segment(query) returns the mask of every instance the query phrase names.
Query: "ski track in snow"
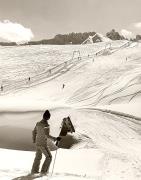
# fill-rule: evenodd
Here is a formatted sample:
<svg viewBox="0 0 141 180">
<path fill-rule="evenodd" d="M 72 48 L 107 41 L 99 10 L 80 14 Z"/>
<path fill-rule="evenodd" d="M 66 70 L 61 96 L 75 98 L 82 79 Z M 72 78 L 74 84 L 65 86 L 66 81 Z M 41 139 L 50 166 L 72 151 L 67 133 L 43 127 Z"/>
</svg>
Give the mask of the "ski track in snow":
<svg viewBox="0 0 141 180">
<path fill-rule="evenodd" d="M 126 97 L 131 96 L 129 100 L 130 101 L 136 97 L 141 92 L 137 89 L 140 89 L 140 84 L 141 76 L 140 72 L 137 72 L 136 74 L 136 68 L 138 71 L 139 67 L 138 69 L 135 66 L 135 78 L 134 76 L 134 72 L 132 68 L 132 72 L 131 69 L 127 75 L 127 70 L 125 74 L 124 72 L 124 75 L 122 71 L 119 73 L 122 74 L 121 78 L 118 74 L 119 78 L 120 79 L 116 82 L 114 82 L 114 79 L 109 78 L 108 80 L 108 84 L 110 80 L 115 83 L 110 83 L 109 85 L 105 85 L 106 83 L 106 81 L 104 81 L 105 83 L 103 85 L 107 87 L 103 87 L 100 83 L 100 85 L 95 83 L 95 81 L 90 83 L 92 85 L 90 86 L 86 86 L 76 92 L 75 93 L 68 101 L 68 103 L 72 103 L 70 104 L 76 103 L 78 102 L 88 104 L 86 105 L 96 105 L 101 104 L 101 101 L 104 101 L 105 104 L 110 104 L 116 100 L 121 99 L 124 97 Z M 123 76 L 124 80 L 126 78 L 127 80 L 124 85 L 120 84 L 122 77 Z M 130 94 L 130 91 L 128 90 L 131 86 L 136 87 L 133 89 L 135 89 L 133 93 Z M 105 77 L 105 80 L 106 80 L 106 75 L 108 75 L 109 77 L 110 71 L 109 73 L 105 73 L 102 75 L 100 76 Z M 132 76 L 128 78 L 128 75 L 129 74 L 129 76 L 131 72 Z M 112 93 L 106 93 L 107 90 Z M 90 100 L 92 101 L 94 101 L 90 104 Z M 126 95 L 121 95 L 124 94 L 124 90 Z M 117 73 L 115 70 L 114 73 Z M 139 86 L 138 88 L 135 86 Z M 116 98 L 113 97 L 116 96 Z M 88 100 L 89 104 L 87 102 Z M 115 90 L 114 88 L 115 85 Z M 132 79 L 129 79 L 130 78 Z M 100 90 L 97 90 L 98 89 Z M 107 95 L 104 95 L 105 94 Z"/>
</svg>

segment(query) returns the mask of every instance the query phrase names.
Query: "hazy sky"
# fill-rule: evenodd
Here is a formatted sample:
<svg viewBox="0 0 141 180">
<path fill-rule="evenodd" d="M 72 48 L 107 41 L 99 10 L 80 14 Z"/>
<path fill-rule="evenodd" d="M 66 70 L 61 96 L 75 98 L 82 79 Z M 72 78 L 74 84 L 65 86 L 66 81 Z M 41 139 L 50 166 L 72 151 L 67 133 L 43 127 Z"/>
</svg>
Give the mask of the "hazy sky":
<svg viewBox="0 0 141 180">
<path fill-rule="evenodd" d="M 141 0 L 0 0 L 0 21 L 6 20 L 10 20 L 12 22 L 16 22 L 23 25 L 23 26 L 31 29 L 34 35 L 35 39 L 40 39 L 52 37 L 56 34 L 60 33 L 77 32 L 92 31 L 96 31 L 104 34 L 108 31 L 114 28 L 118 30 L 125 29 L 132 29 L 132 24 L 134 23 L 141 22 Z"/>
</svg>

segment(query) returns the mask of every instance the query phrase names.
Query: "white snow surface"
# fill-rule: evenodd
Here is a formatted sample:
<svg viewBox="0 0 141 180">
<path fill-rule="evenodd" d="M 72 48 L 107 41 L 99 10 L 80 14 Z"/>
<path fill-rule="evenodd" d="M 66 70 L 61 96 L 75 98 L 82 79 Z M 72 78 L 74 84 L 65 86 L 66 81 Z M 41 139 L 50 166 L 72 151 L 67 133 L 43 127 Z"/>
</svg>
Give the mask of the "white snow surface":
<svg viewBox="0 0 141 180">
<path fill-rule="evenodd" d="M 70 115 L 76 130 L 74 137 L 79 143 L 73 144 L 70 149 L 58 149 L 57 157 L 53 176 L 48 178 L 44 176 L 36 179 L 69 180 L 89 179 L 98 180 L 141 180 L 141 155 L 140 151 L 141 147 L 141 115 L 140 111 L 141 101 L 140 90 L 141 68 L 141 44 L 136 44 L 121 49 L 109 55 L 96 57 L 93 59 L 87 58 L 83 61 L 59 76 L 50 81 L 38 84 L 19 91 L 13 91 L 9 94 L 0 96 L 0 161 L 0 179 L 5 180 L 10 180 L 17 177 L 21 177 L 29 173 L 31 168 L 34 157 L 34 152 L 24 150 L 29 150 L 32 145 L 31 138 L 31 132 L 36 122 L 40 120 L 45 109 L 50 109 L 51 113 L 51 134 L 55 136 L 59 135 L 59 128 L 63 117 Z M 66 46 L 62 46 L 61 53 L 70 47 Z M 53 159 L 56 151 L 52 151 Z M 62 84 L 65 84 L 65 88 L 62 90 Z M 88 49 L 93 46 L 87 45 Z M 77 47 L 72 45 L 72 49 Z M 61 48 L 56 46 L 56 49 Z M 15 72 L 18 73 L 15 67 Z M 3 72 L 3 77 L 6 77 Z M 118 44 L 122 42 L 115 42 Z M 51 164 L 50 173 L 52 169 Z"/>
</svg>

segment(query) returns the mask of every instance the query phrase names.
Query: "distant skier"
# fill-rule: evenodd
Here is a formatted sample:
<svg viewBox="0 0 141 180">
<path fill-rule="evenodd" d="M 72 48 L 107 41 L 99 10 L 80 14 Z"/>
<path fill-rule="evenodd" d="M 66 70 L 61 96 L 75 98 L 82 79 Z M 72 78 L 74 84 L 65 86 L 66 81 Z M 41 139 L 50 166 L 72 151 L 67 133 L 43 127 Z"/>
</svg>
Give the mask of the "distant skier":
<svg viewBox="0 0 141 180">
<path fill-rule="evenodd" d="M 63 84 L 62 87 L 63 90 L 65 88 L 65 84 Z"/>
<path fill-rule="evenodd" d="M 39 173 L 39 170 L 40 162 L 42 158 L 42 154 L 46 155 L 44 156 L 46 157 L 41 169 L 41 174 L 46 174 L 49 170 L 50 165 L 52 160 L 52 156 L 49 147 L 47 145 L 48 138 L 52 139 L 54 141 L 60 141 L 61 139 L 62 138 L 58 137 L 57 138 L 50 135 L 50 127 L 48 123 L 48 121 L 50 118 L 50 112 L 47 110 L 46 110 L 43 115 L 43 119 L 39 122 L 38 121 L 33 131 L 33 143 L 37 144 L 36 145 L 36 153 L 32 168 L 31 173 L 32 174 Z"/>
<path fill-rule="evenodd" d="M 29 76 L 28 80 L 30 83 L 31 78 Z"/>
<path fill-rule="evenodd" d="M 3 91 L 3 85 L 1 85 L 1 91 Z"/>
</svg>

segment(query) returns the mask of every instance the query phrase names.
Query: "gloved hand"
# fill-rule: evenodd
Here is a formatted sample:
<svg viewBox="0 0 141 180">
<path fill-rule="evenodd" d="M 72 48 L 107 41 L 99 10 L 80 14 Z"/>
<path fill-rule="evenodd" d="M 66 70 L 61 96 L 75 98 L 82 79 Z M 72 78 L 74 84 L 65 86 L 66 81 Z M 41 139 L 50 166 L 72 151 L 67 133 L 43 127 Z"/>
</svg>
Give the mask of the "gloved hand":
<svg viewBox="0 0 141 180">
<path fill-rule="evenodd" d="M 56 140 L 59 141 L 63 138 L 60 137 L 57 137 Z"/>
</svg>

